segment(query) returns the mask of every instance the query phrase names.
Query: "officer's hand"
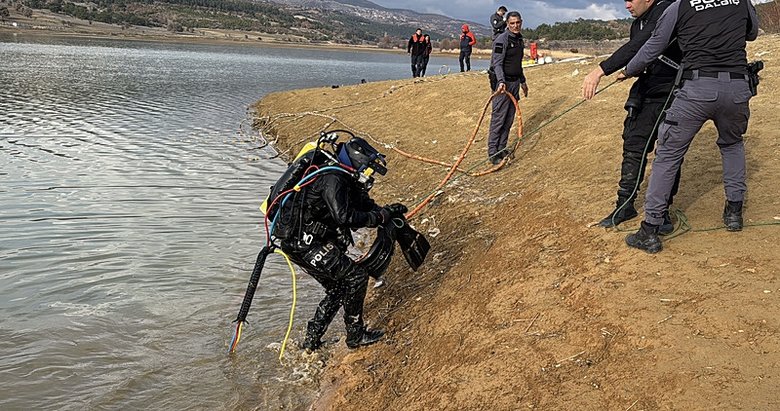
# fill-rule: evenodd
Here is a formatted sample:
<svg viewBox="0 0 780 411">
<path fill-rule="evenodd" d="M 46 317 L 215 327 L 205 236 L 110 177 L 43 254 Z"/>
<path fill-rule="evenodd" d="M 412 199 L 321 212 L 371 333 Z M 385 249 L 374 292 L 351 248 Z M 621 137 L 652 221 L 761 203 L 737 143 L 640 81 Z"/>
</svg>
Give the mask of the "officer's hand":
<svg viewBox="0 0 780 411">
<path fill-rule="evenodd" d="M 621 70 L 617 77 L 617 81 L 622 81 L 628 78 L 629 77 L 626 73 L 625 70 Z"/>
<path fill-rule="evenodd" d="M 505 83 L 501 82 L 498 86 L 496 90 L 496 93 L 502 93 L 506 91 L 506 87 Z"/>
<path fill-rule="evenodd" d="M 522 92 L 523 90 L 523 95 L 524 97 L 528 97 L 528 87 L 526 83 L 522 83 L 521 86 Z"/>
<path fill-rule="evenodd" d="M 587 100 L 590 100 L 595 94 L 601 78 L 605 75 L 600 65 L 598 67 L 589 73 L 585 78 L 582 85 L 582 97 Z"/>
<path fill-rule="evenodd" d="M 408 210 L 408 208 L 404 205 L 400 203 L 395 203 L 384 206 L 386 207 L 383 208 L 388 211 L 391 215 L 392 216 L 403 216 Z"/>
</svg>

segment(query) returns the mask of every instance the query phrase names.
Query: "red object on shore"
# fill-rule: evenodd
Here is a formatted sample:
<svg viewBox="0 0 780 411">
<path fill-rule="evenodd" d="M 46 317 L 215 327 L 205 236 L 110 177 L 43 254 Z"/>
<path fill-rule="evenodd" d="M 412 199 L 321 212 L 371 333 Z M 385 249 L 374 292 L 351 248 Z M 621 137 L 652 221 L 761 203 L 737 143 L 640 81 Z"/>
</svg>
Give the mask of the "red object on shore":
<svg viewBox="0 0 780 411">
<path fill-rule="evenodd" d="M 530 45 L 530 56 L 532 60 L 536 60 L 538 58 L 538 54 L 537 43 L 535 42 L 531 42 Z"/>
</svg>

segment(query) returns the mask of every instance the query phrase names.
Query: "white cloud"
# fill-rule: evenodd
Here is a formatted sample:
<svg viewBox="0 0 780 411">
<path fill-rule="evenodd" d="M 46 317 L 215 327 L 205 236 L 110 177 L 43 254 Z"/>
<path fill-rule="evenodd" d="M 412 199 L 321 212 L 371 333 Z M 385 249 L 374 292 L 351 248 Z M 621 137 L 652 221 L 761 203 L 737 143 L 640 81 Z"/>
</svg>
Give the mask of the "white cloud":
<svg viewBox="0 0 780 411">
<path fill-rule="evenodd" d="M 583 8 L 574 8 L 557 6 L 544 1 L 529 1 L 524 3 L 524 8 L 520 10 L 523 15 L 524 25 L 528 27 L 535 27 L 543 23 L 552 24 L 556 22 L 562 22 L 573 21 L 579 18 L 587 19 L 608 20 L 630 17 L 629 13 L 622 7 L 618 8 L 614 3 L 609 3 L 601 4 L 591 3 Z M 623 3 L 617 3 L 622 6 Z"/>
<path fill-rule="evenodd" d="M 501 4 L 512 10 L 518 10 L 523 15 L 524 25 L 532 28 L 544 23 L 550 24 L 575 20 L 579 18 L 606 20 L 631 17 L 624 7 L 624 3 L 612 0 L 604 3 L 595 3 L 582 1 L 562 0 L 543 1 L 539 0 L 510 1 L 498 0 L 404 0 L 399 1 L 387 0 L 372 0 L 376 3 L 389 8 L 404 8 L 420 12 L 446 15 L 454 18 L 472 21 L 487 25 L 490 16 Z"/>
</svg>

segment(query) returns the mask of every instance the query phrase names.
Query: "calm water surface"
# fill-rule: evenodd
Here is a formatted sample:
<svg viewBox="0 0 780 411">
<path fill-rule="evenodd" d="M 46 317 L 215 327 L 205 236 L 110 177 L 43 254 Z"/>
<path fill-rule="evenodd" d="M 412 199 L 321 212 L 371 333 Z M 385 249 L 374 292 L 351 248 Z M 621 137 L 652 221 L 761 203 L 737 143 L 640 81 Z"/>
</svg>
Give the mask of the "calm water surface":
<svg viewBox="0 0 780 411">
<path fill-rule="evenodd" d="M 255 257 L 264 240 L 258 203 L 286 165 L 269 157 L 273 154 L 240 130 L 250 104 L 271 91 L 409 77 L 407 55 L 297 49 L 162 44 L 121 41 L 0 36 L 0 336 L 0 409 L 304 409 L 316 392 L 312 369 L 293 349 L 291 365 L 279 365 L 277 349 L 286 329 L 291 299 L 289 271 L 277 258 L 269 258 L 237 356 L 228 357 L 226 351 L 232 332 L 231 323 L 239 307 Z M 298 340 L 321 295 L 320 287 L 305 275 L 299 276 L 299 299 L 294 336 Z M 428 70 L 435 72 L 441 64 L 457 66 L 456 60 L 433 58 Z"/>
</svg>

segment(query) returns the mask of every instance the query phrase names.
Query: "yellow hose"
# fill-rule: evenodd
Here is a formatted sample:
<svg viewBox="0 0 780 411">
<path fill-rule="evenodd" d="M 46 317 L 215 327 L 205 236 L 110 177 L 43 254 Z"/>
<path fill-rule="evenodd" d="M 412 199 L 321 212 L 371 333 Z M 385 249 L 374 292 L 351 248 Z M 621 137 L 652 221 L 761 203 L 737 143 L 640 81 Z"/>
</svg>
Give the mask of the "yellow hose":
<svg viewBox="0 0 780 411">
<path fill-rule="evenodd" d="M 283 341 L 281 346 L 279 358 L 281 364 L 283 357 L 288 339 L 292 329 L 294 319 L 295 307 L 297 302 L 296 279 L 296 274 L 293 266 L 288 256 L 284 252 L 277 248 L 273 250 L 274 252 L 284 257 L 291 271 L 293 299 L 291 308 L 290 313 L 288 327 Z"/>
</svg>

